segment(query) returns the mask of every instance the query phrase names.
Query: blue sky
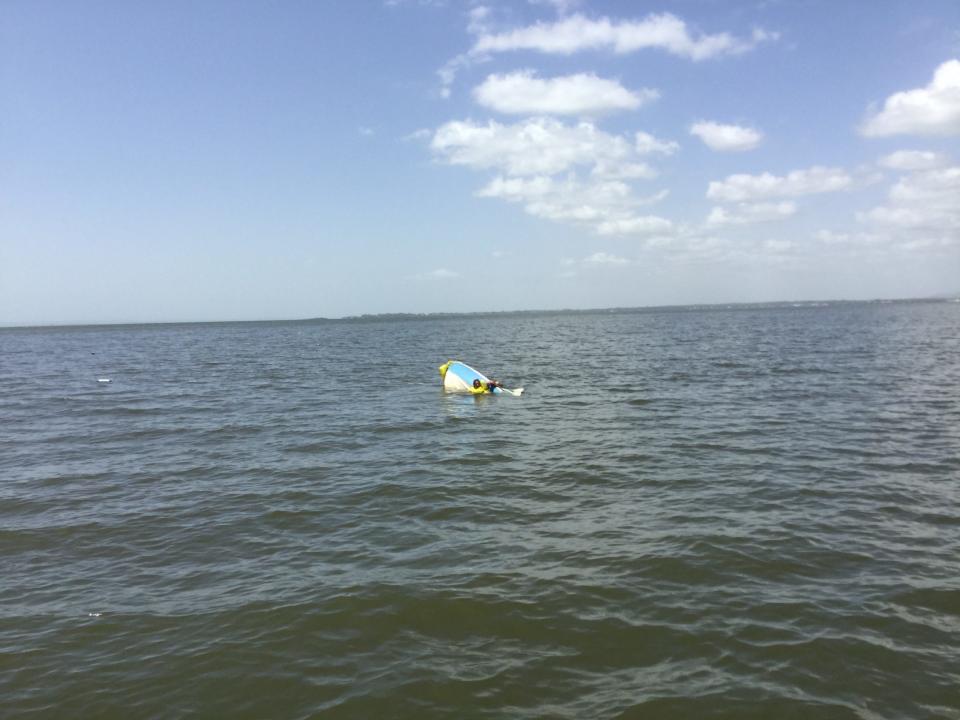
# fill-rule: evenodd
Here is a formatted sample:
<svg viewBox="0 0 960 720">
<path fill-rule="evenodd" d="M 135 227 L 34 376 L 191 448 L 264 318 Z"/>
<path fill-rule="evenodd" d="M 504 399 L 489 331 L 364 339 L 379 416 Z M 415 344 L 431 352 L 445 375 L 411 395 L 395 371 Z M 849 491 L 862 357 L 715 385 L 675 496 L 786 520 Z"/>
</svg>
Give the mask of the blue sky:
<svg viewBox="0 0 960 720">
<path fill-rule="evenodd" d="M 921 296 L 960 292 L 960 4 L 954 0 L 798 0 L 618 2 L 389 0 L 385 2 L 59 2 L 8 0 L 0 5 L 0 323 L 21 324 L 296 318 L 390 312 L 434 312 Z"/>
</svg>

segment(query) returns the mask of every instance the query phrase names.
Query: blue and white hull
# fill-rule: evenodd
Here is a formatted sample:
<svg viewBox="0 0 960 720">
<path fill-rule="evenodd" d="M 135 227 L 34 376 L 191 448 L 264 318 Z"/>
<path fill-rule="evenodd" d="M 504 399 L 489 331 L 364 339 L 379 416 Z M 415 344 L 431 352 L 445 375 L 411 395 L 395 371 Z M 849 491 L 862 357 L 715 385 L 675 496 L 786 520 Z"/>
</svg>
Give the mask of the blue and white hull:
<svg viewBox="0 0 960 720">
<path fill-rule="evenodd" d="M 463 392 L 468 393 L 472 391 L 474 380 L 478 379 L 485 385 L 490 382 L 489 378 L 466 364 L 458 361 L 452 361 L 446 365 L 446 369 L 443 373 L 443 389 L 448 392 Z M 511 390 L 505 388 L 495 387 L 491 390 L 495 394 L 503 394 L 518 395 L 523 392 L 523 388 Z"/>
</svg>

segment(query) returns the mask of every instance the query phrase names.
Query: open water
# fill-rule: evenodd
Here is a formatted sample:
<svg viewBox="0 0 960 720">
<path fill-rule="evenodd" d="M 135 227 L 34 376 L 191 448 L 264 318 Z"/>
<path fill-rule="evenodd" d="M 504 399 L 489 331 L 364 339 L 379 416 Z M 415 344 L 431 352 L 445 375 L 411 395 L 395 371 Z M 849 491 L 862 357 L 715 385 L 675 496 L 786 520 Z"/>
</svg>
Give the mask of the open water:
<svg viewBox="0 0 960 720">
<path fill-rule="evenodd" d="M 11 329 L 0 331 L 0 715 L 6 717 L 149 718 L 960 718 L 960 303 L 917 302 L 654 310 L 405 320 Z M 443 396 L 436 367 L 453 357 L 528 390 L 522 398 Z"/>
</svg>

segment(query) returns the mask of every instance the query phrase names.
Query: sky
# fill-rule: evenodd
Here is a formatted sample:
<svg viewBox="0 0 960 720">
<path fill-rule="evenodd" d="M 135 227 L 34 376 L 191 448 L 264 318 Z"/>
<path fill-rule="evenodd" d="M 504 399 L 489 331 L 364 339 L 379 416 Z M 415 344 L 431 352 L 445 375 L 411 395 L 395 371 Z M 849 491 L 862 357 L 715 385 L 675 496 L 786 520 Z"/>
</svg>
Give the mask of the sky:
<svg viewBox="0 0 960 720">
<path fill-rule="evenodd" d="M 0 325 L 284 319 L 400 312 L 462 312 L 748 302 L 921 297 L 960 293 L 960 2 L 953 0 L 662 0 L 658 2 L 583 0 L 371 0 L 367 2 L 0 0 Z"/>
</svg>

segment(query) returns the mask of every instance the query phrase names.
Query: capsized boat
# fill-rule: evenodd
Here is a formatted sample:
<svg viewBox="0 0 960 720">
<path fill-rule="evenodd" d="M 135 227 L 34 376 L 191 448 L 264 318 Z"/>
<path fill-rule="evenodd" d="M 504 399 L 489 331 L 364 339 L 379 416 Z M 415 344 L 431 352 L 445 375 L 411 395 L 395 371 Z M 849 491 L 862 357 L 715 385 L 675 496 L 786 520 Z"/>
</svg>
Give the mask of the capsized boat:
<svg viewBox="0 0 960 720">
<path fill-rule="evenodd" d="M 444 390 L 448 392 L 458 392 L 469 393 L 473 392 L 473 380 L 479 380 L 486 388 L 491 381 L 484 375 L 461 361 L 450 360 L 439 368 Z M 511 389 L 495 386 L 486 391 L 495 394 L 506 394 L 518 396 L 523 393 L 524 388 Z"/>
</svg>

